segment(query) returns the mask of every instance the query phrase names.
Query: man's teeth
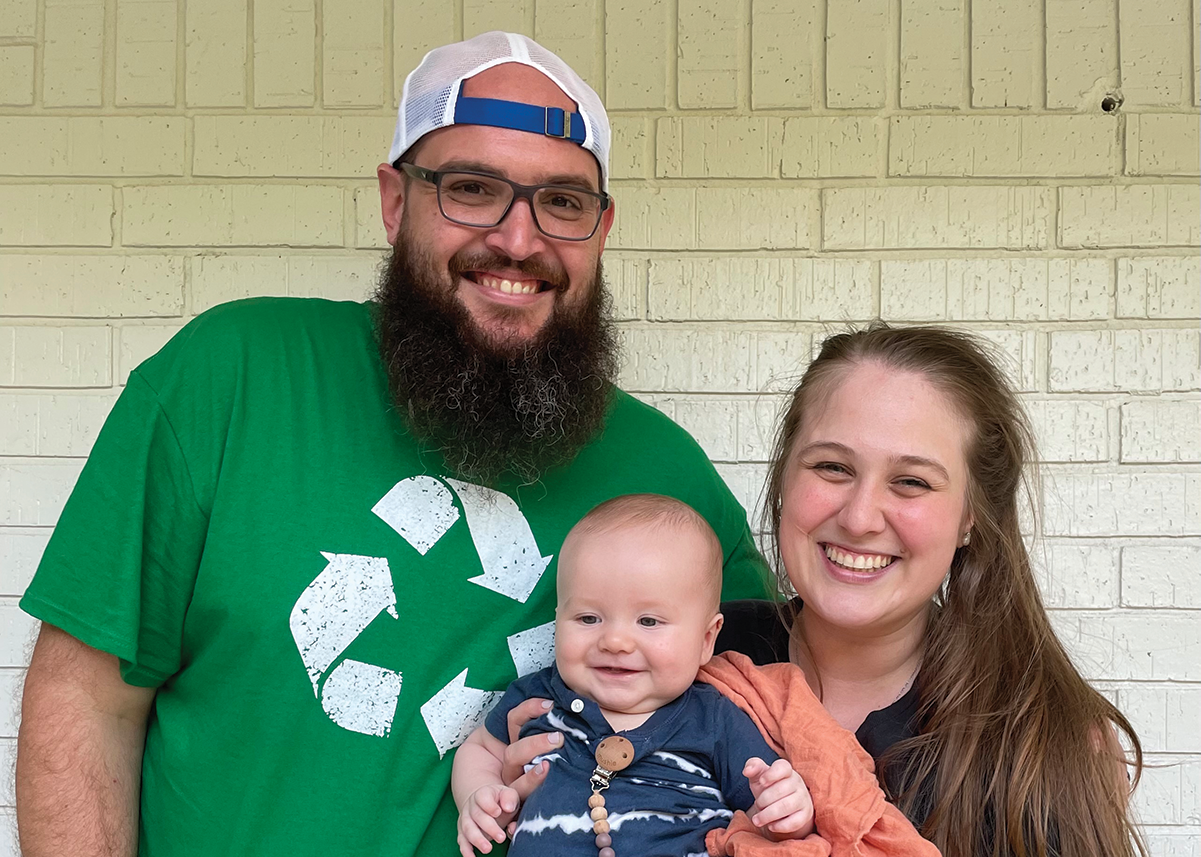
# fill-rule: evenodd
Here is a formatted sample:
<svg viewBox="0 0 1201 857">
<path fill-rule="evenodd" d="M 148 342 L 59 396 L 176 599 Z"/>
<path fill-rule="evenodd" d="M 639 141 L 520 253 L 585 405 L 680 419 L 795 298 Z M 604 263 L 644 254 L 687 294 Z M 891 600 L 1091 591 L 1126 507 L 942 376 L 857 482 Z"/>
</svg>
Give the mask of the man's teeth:
<svg viewBox="0 0 1201 857">
<path fill-rule="evenodd" d="M 481 285 L 508 294 L 533 294 L 538 292 L 538 281 L 515 281 L 499 278 L 483 276 L 478 278 Z"/>
<path fill-rule="evenodd" d="M 825 554 L 833 562 L 839 565 L 850 569 L 865 570 L 872 570 L 885 567 L 893 561 L 894 557 L 887 555 L 861 554 L 852 554 L 843 552 L 831 546 L 825 546 Z"/>
</svg>

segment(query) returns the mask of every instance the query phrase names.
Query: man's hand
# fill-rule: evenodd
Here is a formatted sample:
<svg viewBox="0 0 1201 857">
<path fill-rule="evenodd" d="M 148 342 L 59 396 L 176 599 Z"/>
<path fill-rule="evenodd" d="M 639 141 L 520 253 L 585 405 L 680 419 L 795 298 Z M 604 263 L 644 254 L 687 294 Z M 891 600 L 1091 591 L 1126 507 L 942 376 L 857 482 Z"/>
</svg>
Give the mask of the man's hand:
<svg viewBox="0 0 1201 857">
<path fill-rule="evenodd" d="M 504 842 L 506 834 L 502 828 L 515 818 L 520 802 L 517 792 L 512 788 L 500 785 L 484 785 L 472 792 L 461 807 L 458 824 L 458 843 L 463 857 L 473 857 L 473 848 L 487 855 L 492 849 L 492 842 Z"/>
<path fill-rule="evenodd" d="M 814 816 L 812 800 L 804 781 L 787 760 L 779 759 L 769 767 L 761 758 L 753 757 L 744 765 L 743 774 L 748 778 L 755 802 L 748 814 L 752 823 L 758 826 L 772 839 L 801 839 L 814 831 Z"/>
<path fill-rule="evenodd" d="M 21 852 L 28 857 L 69 854 L 79 857 L 131 857 L 137 852 L 138 816 L 142 758 L 148 717 L 156 690 L 126 684 L 121 677 L 117 658 L 90 647 L 52 625 L 42 625 L 24 687 L 16 769 L 16 809 Z"/>
</svg>

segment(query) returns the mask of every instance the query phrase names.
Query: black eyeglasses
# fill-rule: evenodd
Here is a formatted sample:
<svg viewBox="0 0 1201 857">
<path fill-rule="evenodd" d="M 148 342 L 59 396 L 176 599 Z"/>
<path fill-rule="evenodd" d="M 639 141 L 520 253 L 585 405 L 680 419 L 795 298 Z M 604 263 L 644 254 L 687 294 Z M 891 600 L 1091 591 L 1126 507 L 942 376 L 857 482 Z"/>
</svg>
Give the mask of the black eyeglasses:
<svg viewBox="0 0 1201 857">
<path fill-rule="evenodd" d="M 441 214 L 449 221 L 462 225 L 484 228 L 496 227 L 508 214 L 516 200 L 523 199 L 528 202 L 536 227 L 550 238 L 569 241 L 584 241 L 592 237 L 599 225 L 602 214 L 611 204 L 611 198 L 605 194 L 567 186 L 553 185 L 526 186 L 492 174 L 467 171 L 435 171 L 404 162 L 396 165 L 409 176 L 435 185 Z"/>
</svg>

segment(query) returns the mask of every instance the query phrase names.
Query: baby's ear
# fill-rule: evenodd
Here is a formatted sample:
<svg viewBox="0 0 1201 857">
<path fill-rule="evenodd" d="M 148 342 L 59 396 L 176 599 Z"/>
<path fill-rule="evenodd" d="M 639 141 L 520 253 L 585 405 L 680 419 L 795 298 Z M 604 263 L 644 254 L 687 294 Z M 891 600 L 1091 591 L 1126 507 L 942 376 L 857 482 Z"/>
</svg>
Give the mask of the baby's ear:
<svg viewBox="0 0 1201 857">
<path fill-rule="evenodd" d="M 712 618 L 706 630 L 703 641 L 702 662 L 706 662 L 712 657 L 716 639 L 720 630 L 724 623 L 724 616 L 719 611 Z"/>
</svg>

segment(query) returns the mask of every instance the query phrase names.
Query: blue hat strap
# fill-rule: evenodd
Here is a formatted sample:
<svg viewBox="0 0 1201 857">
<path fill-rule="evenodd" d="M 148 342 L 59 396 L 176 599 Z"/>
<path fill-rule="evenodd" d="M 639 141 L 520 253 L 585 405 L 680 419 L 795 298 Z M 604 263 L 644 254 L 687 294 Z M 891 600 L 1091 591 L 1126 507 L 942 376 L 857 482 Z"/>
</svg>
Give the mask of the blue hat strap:
<svg viewBox="0 0 1201 857">
<path fill-rule="evenodd" d="M 548 107 L 496 99 L 464 97 L 460 95 L 456 101 L 454 119 L 454 124 L 472 124 L 512 129 L 564 139 L 583 146 L 586 130 L 582 115 L 554 107 Z"/>
</svg>

